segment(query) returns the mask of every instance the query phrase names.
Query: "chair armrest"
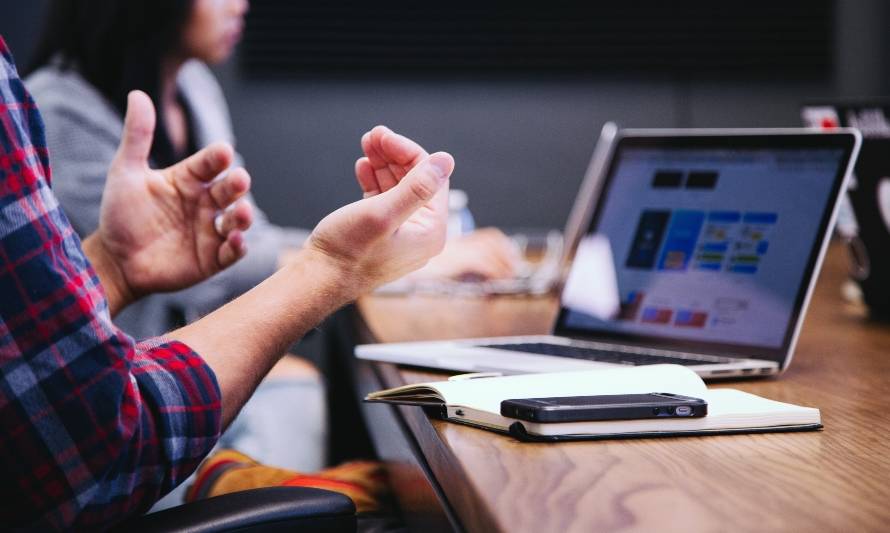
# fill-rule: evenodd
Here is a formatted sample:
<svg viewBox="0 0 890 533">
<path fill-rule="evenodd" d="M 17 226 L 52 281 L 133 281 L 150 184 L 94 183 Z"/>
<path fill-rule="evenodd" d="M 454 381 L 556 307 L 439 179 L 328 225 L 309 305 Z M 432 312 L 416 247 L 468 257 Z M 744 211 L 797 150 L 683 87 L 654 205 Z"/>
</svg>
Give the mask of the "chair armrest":
<svg viewBox="0 0 890 533">
<path fill-rule="evenodd" d="M 117 531 L 138 532 L 173 532 L 206 533 L 236 530 L 240 532 L 257 531 L 279 531 L 346 532 L 353 533 L 357 527 L 354 503 L 347 496 L 331 491 L 305 487 L 270 487 L 231 493 L 189 503 L 129 520 L 117 527 Z"/>
</svg>

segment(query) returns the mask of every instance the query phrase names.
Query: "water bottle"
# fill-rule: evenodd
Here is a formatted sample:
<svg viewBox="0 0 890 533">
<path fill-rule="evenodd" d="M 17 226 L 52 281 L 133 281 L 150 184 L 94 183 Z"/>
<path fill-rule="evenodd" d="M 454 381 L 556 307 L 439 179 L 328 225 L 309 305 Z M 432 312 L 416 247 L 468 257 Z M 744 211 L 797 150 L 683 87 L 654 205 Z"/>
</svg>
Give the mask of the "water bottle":
<svg viewBox="0 0 890 533">
<path fill-rule="evenodd" d="M 447 233 L 449 239 L 471 232 L 475 229 L 475 221 L 468 207 L 468 196 L 463 190 L 451 189 L 449 192 L 449 211 Z"/>
</svg>

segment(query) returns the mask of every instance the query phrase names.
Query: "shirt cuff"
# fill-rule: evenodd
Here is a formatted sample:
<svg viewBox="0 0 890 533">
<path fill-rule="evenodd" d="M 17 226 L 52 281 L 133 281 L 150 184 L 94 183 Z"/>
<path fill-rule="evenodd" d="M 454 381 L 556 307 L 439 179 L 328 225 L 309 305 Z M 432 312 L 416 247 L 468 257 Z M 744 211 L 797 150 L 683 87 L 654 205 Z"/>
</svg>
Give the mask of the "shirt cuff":
<svg viewBox="0 0 890 533">
<path fill-rule="evenodd" d="M 184 343 L 160 337 L 146 340 L 136 345 L 135 356 L 131 362 L 131 373 L 150 413 L 159 446 L 166 462 L 171 466 L 172 487 L 187 477 L 211 450 L 218 440 L 221 430 L 221 392 L 214 372 L 200 356 Z"/>
</svg>

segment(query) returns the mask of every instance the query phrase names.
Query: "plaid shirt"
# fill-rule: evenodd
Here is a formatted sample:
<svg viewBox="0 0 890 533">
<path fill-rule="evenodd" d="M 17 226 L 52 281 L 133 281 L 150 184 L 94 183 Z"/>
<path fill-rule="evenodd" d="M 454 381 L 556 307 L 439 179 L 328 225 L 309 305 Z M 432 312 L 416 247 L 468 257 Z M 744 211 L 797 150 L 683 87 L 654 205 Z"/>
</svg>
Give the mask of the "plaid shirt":
<svg viewBox="0 0 890 533">
<path fill-rule="evenodd" d="M 220 431 L 220 393 L 214 374 L 201 358 L 184 344 L 157 339 L 137 344 L 113 325 L 100 280 L 83 253 L 80 242 L 49 188 L 50 174 L 42 120 L 16 72 L 7 44 L 0 38 L 0 280 L 0 528 L 69 529 L 101 529 L 143 511 L 192 472 L 215 443 Z"/>
</svg>

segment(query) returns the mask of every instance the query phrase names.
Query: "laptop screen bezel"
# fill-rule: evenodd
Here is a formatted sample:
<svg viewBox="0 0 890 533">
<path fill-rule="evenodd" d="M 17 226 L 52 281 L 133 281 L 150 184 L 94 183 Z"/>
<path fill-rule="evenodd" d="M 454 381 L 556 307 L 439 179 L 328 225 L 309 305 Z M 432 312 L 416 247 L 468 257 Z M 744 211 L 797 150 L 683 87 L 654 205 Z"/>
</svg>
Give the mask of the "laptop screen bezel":
<svg viewBox="0 0 890 533">
<path fill-rule="evenodd" d="M 761 133 L 720 132 L 700 130 L 694 133 L 635 133 L 627 130 L 619 134 L 600 187 L 591 218 L 583 235 L 588 235 L 598 227 L 618 165 L 625 150 L 634 148 L 675 149 L 765 149 L 770 150 L 793 149 L 839 149 L 843 150 L 833 181 L 831 191 L 827 198 L 801 281 L 796 294 L 792 312 L 781 346 L 777 348 L 742 344 L 701 341 L 635 333 L 573 328 L 566 324 L 569 309 L 562 304 L 554 328 L 556 335 L 592 341 L 684 352 L 776 361 L 783 368 L 792 349 L 811 285 L 811 281 L 829 235 L 828 231 L 856 144 L 856 136 L 848 132 L 779 132 Z"/>
</svg>

